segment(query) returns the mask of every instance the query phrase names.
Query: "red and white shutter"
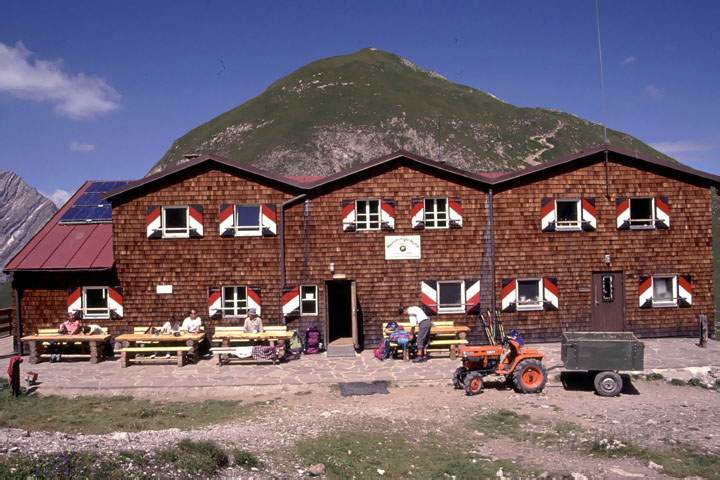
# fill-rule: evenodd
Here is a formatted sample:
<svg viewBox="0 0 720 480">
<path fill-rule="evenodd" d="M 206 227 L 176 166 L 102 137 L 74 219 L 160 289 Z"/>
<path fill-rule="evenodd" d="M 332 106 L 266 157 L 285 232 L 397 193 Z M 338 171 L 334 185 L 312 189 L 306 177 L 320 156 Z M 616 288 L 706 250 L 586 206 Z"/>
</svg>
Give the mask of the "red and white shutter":
<svg viewBox="0 0 720 480">
<path fill-rule="evenodd" d="M 161 210 L 162 210 L 160 206 L 153 205 L 148 207 L 146 219 L 146 232 L 147 238 L 161 238 L 162 234 L 161 227 Z"/>
<path fill-rule="evenodd" d="M 343 231 L 348 232 L 352 232 L 356 231 L 356 204 L 354 200 L 344 200 L 341 202 L 342 210 L 342 227 Z"/>
<path fill-rule="evenodd" d="M 75 288 L 69 290 L 68 298 L 67 303 L 67 312 L 71 314 L 75 314 L 77 312 L 82 310 L 82 288 Z"/>
<path fill-rule="evenodd" d="M 219 208 L 219 232 L 220 236 L 226 237 L 230 237 L 235 236 L 234 222 L 235 208 L 233 204 L 221 204 Z"/>
<path fill-rule="evenodd" d="M 480 279 L 471 279 L 469 280 L 465 280 L 465 302 L 466 312 L 469 313 L 476 314 L 480 312 Z"/>
<path fill-rule="evenodd" d="M 433 314 L 437 313 L 438 309 L 437 286 L 437 282 L 434 280 L 425 280 L 421 282 L 421 298 L 423 309 L 429 314 Z"/>
<path fill-rule="evenodd" d="M 558 279 L 555 277 L 544 277 L 543 280 L 543 288 L 544 300 L 543 304 L 545 310 L 559 310 L 559 296 Z"/>
<path fill-rule="evenodd" d="M 617 229 L 622 230 L 628 230 L 630 227 L 630 199 L 623 197 L 618 197 L 616 200 L 616 215 Z"/>
<path fill-rule="evenodd" d="M 597 212 L 596 207 L 595 198 L 590 197 L 586 197 L 581 199 L 582 205 L 582 227 L 583 231 L 595 231 L 597 228 Z"/>
<path fill-rule="evenodd" d="M 189 205 L 189 225 L 190 237 L 194 238 L 198 238 L 203 237 L 204 233 L 204 229 L 203 225 L 204 221 L 203 210 L 203 206 L 198 204 Z"/>
<path fill-rule="evenodd" d="M 108 287 L 108 306 L 110 313 L 111 318 L 115 319 L 122 318 L 124 315 L 123 303 L 124 303 L 123 291 L 122 287 Z"/>
<path fill-rule="evenodd" d="M 679 307 L 684 308 L 688 308 L 692 306 L 693 300 L 693 288 L 692 277 L 689 275 L 681 275 L 677 277 L 678 291 L 678 303 Z"/>
<path fill-rule="evenodd" d="M 275 204 L 264 204 L 261 206 L 262 214 L 261 212 L 262 232 L 263 236 L 277 236 L 277 215 L 276 208 Z"/>
<path fill-rule="evenodd" d="M 462 211 L 462 202 L 461 198 L 448 198 L 449 212 L 449 224 L 450 228 L 462 228 L 463 224 Z"/>
<path fill-rule="evenodd" d="M 659 196 L 655 198 L 655 205 L 656 221 L 655 226 L 659 229 L 670 229 L 670 210 L 671 210 L 669 197 L 665 196 Z"/>
<path fill-rule="evenodd" d="M 287 319 L 299 316 L 300 312 L 300 288 L 296 286 L 297 287 L 286 287 L 283 289 L 282 300 L 282 307 L 283 317 Z"/>
<path fill-rule="evenodd" d="M 554 232 L 556 229 L 556 213 L 555 200 L 552 198 L 544 197 L 541 201 L 541 230 L 544 232 Z"/>
<path fill-rule="evenodd" d="M 413 198 L 411 201 L 411 221 L 412 229 L 419 230 L 424 229 L 425 225 L 424 218 L 424 199 L 420 198 Z"/>
<path fill-rule="evenodd" d="M 261 314 L 261 303 L 262 305 L 261 296 L 261 288 L 258 286 L 247 286 L 247 308 L 255 308 L 258 316 L 262 315 Z"/>
<path fill-rule="evenodd" d="M 389 231 L 393 231 L 395 228 L 396 204 L 393 199 L 381 199 L 381 220 L 382 230 Z"/>
<path fill-rule="evenodd" d="M 210 318 L 215 319 L 221 318 L 222 314 L 222 288 L 218 286 L 208 287 L 208 314 Z"/>
<path fill-rule="evenodd" d="M 517 304 L 517 283 L 516 278 L 504 278 L 501 283 L 501 312 L 515 312 Z"/>
<path fill-rule="evenodd" d="M 644 309 L 652 307 L 653 285 L 653 278 L 650 276 L 639 276 L 639 307 Z"/>
</svg>

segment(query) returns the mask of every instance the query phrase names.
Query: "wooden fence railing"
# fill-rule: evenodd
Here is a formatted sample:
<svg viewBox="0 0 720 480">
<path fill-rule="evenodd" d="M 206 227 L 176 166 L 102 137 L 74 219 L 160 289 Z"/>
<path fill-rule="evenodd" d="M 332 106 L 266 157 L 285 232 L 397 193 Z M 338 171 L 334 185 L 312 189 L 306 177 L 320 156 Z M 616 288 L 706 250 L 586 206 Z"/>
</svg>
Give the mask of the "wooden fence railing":
<svg viewBox="0 0 720 480">
<path fill-rule="evenodd" d="M 11 308 L 5 309 L 0 309 L 0 337 L 11 335 Z"/>
</svg>

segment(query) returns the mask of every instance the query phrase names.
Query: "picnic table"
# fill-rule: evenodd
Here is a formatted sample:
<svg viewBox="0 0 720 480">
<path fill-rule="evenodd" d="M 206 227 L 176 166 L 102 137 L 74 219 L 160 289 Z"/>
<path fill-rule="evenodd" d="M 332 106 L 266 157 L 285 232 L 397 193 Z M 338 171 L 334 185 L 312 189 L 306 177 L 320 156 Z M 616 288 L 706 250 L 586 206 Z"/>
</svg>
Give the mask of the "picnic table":
<svg viewBox="0 0 720 480">
<path fill-rule="evenodd" d="M 187 353 L 197 354 L 197 349 L 199 344 L 205 337 L 205 332 L 193 333 L 187 333 L 185 332 L 178 335 L 172 334 L 151 334 L 141 333 L 123 334 L 116 337 L 116 342 L 119 342 L 122 347 L 120 350 L 121 354 L 121 367 L 127 367 L 131 360 L 138 360 L 137 354 L 154 353 L 176 353 L 178 366 L 184 366 Z M 150 359 L 143 358 L 143 362 Z M 179 344 L 184 344 L 184 346 L 179 346 Z M 134 354 L 132 358 L 130 354 Z"/>
<path fill-rule="evenodd" d="M 276 364 L 279 358 L 284 357 L 284 345 L 287 340 L 291 340 L 295 332 L 288 330 L 286 326 L 266 326 L 263 332 L 251 333 L 245 331 L 243 327 L 237 326 L 216 326 L 211 342 L 220 344 L 220 347 L 213 347 L 213 351 L 217 356 L 219 365 L 223 364 L 223 355 L 227 356 L 233 353 L 232 344 L 238 345 L 247 344 L 255 345 L 256 344 L 266 343 L 272 347 L 277 348 L 277 352 L 275 356 L 271 361 Z M 241 359 L 237 361 L 244 363 Z M 253 362 L 257 360 L 247 360 Z"/>
<path fill-rule="evenodd" d="M 467 326 L 463 325 L 456 325 L 451 321 L 433 321 L 430 333 L 430 339 L 428 347 L 428 351 L 447 351 L 451 359 L 456 358 L 457 352 L 457 348 L 468 343 L 466 338 L 471 329 Z M 387 338 L 393 331 L 387 328 L 387 323 L 383 323 L 383 337 Z M 397 323 L 409 332 L 412 328 L 409 322 L 399 322 Z M 406 347 L 403 351 L 403 360 L 409 361 L 409 351 Z M 397 349 L 398 345 L 391 343 L 392 348 Z"/>
<path fill-rule="evenodd" d="M 89 354 L 65 354 L 66 357 L 89 357 L 91 363 L 97 363 L 102 360 L 102 348 L 97 348 L 109 340 L 110 335 L 106 333 L 100 334 L 78 334 L 74 335 L 62 334 L 57 333 L 57 329 L 41 329 L 37 335 L 22 336 L 21 341 L 29 345 L 30 352 L 29 363 L 34 364 L 38 363 L 40 358 L 49 355 L 42 352 L 50 342 L 57 342 L 63 345 L 88 343 L 90 352 Z"/>
</svg>

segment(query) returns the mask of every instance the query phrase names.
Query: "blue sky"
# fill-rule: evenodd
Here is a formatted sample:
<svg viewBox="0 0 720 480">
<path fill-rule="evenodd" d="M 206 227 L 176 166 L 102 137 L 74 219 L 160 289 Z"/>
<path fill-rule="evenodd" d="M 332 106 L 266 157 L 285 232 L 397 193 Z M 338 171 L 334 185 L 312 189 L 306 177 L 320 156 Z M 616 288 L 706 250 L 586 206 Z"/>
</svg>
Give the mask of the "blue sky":
<svg viewBox="0 0 720 480">
<path fill-rule="evenodd" d="M 0 169 L 13 170 L 42 191 L 60 198 L 77 188 L 84 179 L 121 179 L 141 177 L 165 152 L 173 140 L 195 126 L 261 93 L 274 80 L 313 60 L 372 47 L 397 53 L 456 81 L 487 91 L 515 105 L 548 107 L 566 111 L 627 132 L 696 167 L 720 174 L 720 2 L 600 1 L 607 93 L 607 115 L 600 102 L 594 1 L 436 2 L 379 1 L 375 2 L 125 1 L 5 1 L 0 9 Z"/>
</svg>

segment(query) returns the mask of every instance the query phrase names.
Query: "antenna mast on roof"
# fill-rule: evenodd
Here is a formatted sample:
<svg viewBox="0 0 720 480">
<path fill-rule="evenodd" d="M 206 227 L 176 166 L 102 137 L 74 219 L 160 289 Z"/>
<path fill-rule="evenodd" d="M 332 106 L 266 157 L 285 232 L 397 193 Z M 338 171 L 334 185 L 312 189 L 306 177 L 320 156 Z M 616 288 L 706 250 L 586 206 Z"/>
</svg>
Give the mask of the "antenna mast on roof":
<svg viewBox="0 0 720 480">
<path fill-rule="evenodd" d="M 606 147 L 605 150 L 605 166 L 606 196 L 609 200 L 610 196 L 609 174 L 608 155 L 607 145 L 608 143 L 607 128 L 606 123 L 607 111 L 604 75 L 602 47 L 600 23 L 600 17 L 599 0 L 596 0 L 596 21 L 598 48 L 599 70 L 600 79 L 601 101 L 601 115 L 602 119 L 601 123 L 603 130 L 603 142 Z"/>
</svg>

